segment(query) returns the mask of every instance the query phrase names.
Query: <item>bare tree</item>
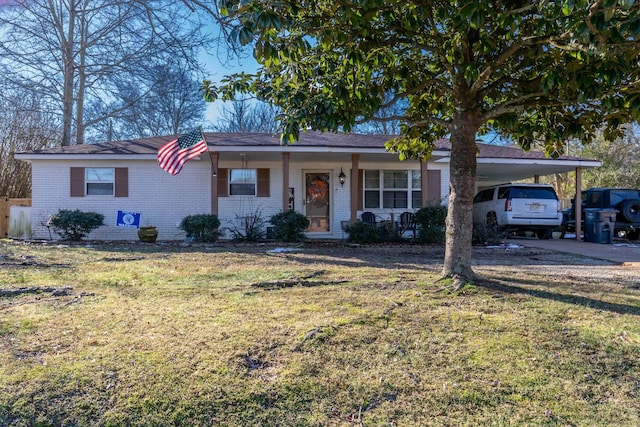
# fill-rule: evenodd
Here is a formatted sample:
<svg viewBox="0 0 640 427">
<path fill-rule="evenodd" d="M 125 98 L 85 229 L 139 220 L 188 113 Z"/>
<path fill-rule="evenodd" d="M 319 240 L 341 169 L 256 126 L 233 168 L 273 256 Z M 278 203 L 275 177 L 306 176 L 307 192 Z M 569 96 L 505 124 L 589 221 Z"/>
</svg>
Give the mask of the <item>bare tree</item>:
<svg viewBox="0 0 640 427">
<path fill-rule="evenodd" d="M 264 103 L 244 98 L 236 98 L 229 106 L 225 105 L 221 108 L 221 117 L 218 122 L 214 125 L 213 130 L 220 132 L 255 132 L 274 133 L 278 131 L 278 124 L 276 118 L 278 113 L 276 109 Z"/>
<path fill-rule="evenodd" d="M 4 96 L 0 100 L 0 125 L 0 195 L 12 198 L 20 198 L 31 197 L 31 169 L 29 164 L 13 159 L 13 153 L 18 152 L 51 147 L 55 145 L 60 136 L 60 124 L 52 114 L 43 113 L 38 97 L 33 97 L 30 91 L 11 89 L 3 86 L 2 91 Z"/>
<path fill-rule="evenodd" d="M 198 48 L 208 41 L 200 35 L 198 24 L 191 19 L 196 16 L 181 1 L 69 0 L 14 0 L 0 10 L 0 60 L 9 72 L 4 76 L 15 84 L 35 92 L 58 109 L 62 123 L 61 145 L 70 145 L 74 137 L 77 144 L 83 144 L 86 129 L 111 117 L 116 117 L 145 97 L 147 93 L 140 93 L 138 98 L 130 99 L 125 103 L 114 102 L 118 97 L 116 81 L 126 80 L 144 87 L 149 74 L 149 63 L 155 65 L 151 59 L 170 56 L 197 68 L 195 57 Z M 92 105 L 91 116 L 85 115 L 87 105 Z M 101 110 L 97 106 L 108 106 L 112 108 Z"/>
<path fill-rule="evenodd" d="M 381 108 L 376 116 L 375 120 L 370 120 L 355 126 L 353 131 L 357 133 L 389 135 L 399 135 L 401 131 L 400 123 L 400 119 L 406 112 L 408 105 L 406 102 L 400 102 L 394 103 L 390 102 L 393 97 L 388 94 L 384 101 L 390 105 L 385 108 Z"/>
<path fill-rule="evenodd" d="M 200 82 L 195 79 L 193 72 L 182 64 L 168 61 L 157 61 L 156 65 L 148 68 L 148 74 L 144 84 L 123 79 L 116 80 L 117 93 L 112 106 L 104 105 L 97 105 L 98 110 L 117 110 L 117 105 L 132 105 L 115 116 L 113 120 L 103 122 L 97 125 L 94 132 L 87 137 L 102 140 L 120 139 L 126 137 L 146 137 L 167 134 L 176 134 L 183 130 L 197 126 L 203 122 L 206 103 L 199 92 Z"/>
</svg>

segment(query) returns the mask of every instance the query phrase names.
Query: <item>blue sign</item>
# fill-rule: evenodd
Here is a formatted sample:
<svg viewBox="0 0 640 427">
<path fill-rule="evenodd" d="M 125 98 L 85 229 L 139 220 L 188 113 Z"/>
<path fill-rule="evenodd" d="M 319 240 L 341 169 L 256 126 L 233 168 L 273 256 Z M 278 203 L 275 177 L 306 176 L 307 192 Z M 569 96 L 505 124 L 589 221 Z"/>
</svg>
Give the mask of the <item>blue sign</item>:
<svg viewBox="0 0 640 427">
<path fill-rule="evenodd" d="M 140 228 L 140 221 L 141 215 L 140 213 L 124 211 L 118 211 L 116 225 L 117 227 Z"/>
</svg>

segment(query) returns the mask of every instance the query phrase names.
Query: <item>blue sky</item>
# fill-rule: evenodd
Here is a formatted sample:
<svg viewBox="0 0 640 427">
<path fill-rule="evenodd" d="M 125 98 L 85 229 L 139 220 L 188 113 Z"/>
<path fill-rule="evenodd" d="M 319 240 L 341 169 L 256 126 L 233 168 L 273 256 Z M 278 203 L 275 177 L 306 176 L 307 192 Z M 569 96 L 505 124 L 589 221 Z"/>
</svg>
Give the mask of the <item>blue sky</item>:
<svg viewBox="0 0 640 427">
<path fill-rule="evenodd" d="M 243 71 L 249 73 L 255 72 L 259 66 L 250 52 L 242 58 L 235 58 L 230 60 L 225 64 L 214 54 L 202 54 L 202 60 L 206 67 L 206 78 L 215 83 L 219 83 L 224 76 Z M 216 122 L 220 116 L 220 110 L 224 103 L 220 101 L 208 104 L 205 116 L 207 122 L 206 126 Z"/>
<path fill-rule="evenodd" d="M 228 75 L 243 71 L 249 73 L 255 72 L 259 66 L 249 50 L 242 58 L 234 58 L 225 63 L 214 54 L 203 54 L 201 60 L 205 63 L 207 73 L 206 78 L 218 84 L 221 79 Z M 208 104 L 205 116 L 205 121 L 204 128 L 209 129 L 211 125 L 216 123 L 221 116 L 221 109 L 224 104 L 221 100 Z M 494 131 L 478 138 L 484 143 L 504 145 L 509 143 L 501 139 Z"/>
</svg>

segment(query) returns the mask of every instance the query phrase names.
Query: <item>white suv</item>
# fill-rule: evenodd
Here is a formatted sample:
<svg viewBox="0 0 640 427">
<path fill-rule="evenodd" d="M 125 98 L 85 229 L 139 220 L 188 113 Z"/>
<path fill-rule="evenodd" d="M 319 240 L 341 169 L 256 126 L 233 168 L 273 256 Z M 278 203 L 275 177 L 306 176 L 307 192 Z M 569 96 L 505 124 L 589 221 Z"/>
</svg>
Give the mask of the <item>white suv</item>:
<svg viewBox="0 0 640 427">
<path fill-rule="evenodd" d="M 477 193 L 473 201 L 473 225 L 485 227 L 490 230 L 499 231 L 533 231 L 539 239 L 547 239 L 551 237 L 553 229 L 561 225 L 563 216 L 560 210 L 560 203 L 553 187 L 546 184 L 504 184 L 483 189 Z"/>
</svg>

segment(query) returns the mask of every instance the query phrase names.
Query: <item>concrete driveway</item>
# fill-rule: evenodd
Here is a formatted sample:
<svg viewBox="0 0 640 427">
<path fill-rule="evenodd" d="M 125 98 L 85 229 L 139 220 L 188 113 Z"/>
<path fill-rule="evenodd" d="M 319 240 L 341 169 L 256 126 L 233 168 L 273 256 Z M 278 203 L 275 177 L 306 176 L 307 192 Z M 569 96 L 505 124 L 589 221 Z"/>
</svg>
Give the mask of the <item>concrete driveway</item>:
<svg viewBox="0 0 640 427">
<path fill-rule="evenodd" d="M 640 269 L 640 241 L 631 242 L 614 240 L 613 244 L 605 244 L 586 242 L 568 238 L 562 239 L 558 239 L 540 240 L 536 238 L 516 237 L 511 237 L 507 242 L 527 247 L 535 247 L 576 254 L 584 256 L 613 262 L 621 265 L 639 267 Z"/>
</svg>

